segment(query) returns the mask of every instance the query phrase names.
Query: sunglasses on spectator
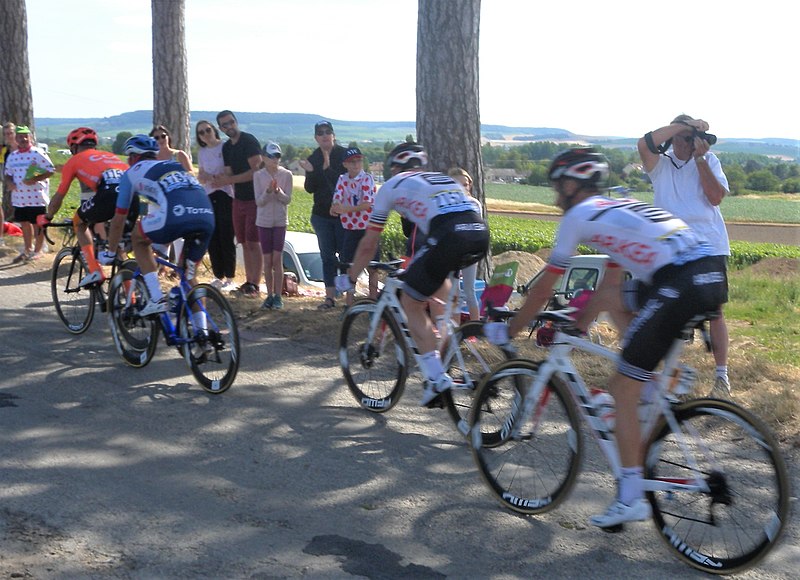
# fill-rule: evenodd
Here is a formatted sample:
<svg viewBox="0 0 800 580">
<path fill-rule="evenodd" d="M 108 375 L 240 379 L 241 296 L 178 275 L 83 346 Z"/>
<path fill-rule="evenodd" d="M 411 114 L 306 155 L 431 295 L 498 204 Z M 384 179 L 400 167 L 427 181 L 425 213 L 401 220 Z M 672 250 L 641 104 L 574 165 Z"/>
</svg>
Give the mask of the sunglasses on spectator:
<svg viewBox="0 0 800 580">
<path fill-rule="evenodd" d="M 236 124 L 236 120 L 231 120 L 231 121 L 220 123 L 219 127 L 224 130 L 224 129 L 232 127 Z"/>
<path fill-rule="evenodd" d="M 156 140 L 163 140 L 167 138 L 167 135 L 165 134 L 161 134 L 157 135 L 153 135 Z"/>
<path fill-rule="evenodd" d="M 270 159 L 280 159 L 281 155 L 282 154 L 265 154 L 266 157 Z"/>
<path fill-rule="evenodd" d="M 204 128 L 199 130 L 199 134 L 204 135 L 213 133 L 213 128 L 209 126 L 209 127 Z"/>
<path fill-rule="evenodd" d="M 316 136 L 331 135 L 334 133 L 331 129 L 322 129 L 315 132 Z"/>
</svg>

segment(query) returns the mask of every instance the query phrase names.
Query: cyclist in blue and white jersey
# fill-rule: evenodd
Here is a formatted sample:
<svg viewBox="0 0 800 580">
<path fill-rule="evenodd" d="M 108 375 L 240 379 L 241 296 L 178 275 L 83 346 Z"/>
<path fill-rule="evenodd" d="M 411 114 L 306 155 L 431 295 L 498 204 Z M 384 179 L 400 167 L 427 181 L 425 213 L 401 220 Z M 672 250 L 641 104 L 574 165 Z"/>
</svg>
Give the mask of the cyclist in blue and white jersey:
<svg viewBox="0 0 800 580">
<path fill-rule="evenodd" d="M 486 255 L 489 247 L 489 234 L 487 225 L 481 216 L 479 203 L 451 177 L 441 173 L 424 171 L 428 158 L 423 146 L 413 143 L 404 143 L 394 148 L 387 158 L 393 177 L 386 181 L 376 195 L 366 234 L 359 243 L 353 262 L 347 273 L 336 278 L 337 291 L 352 291 L 355 279 L 373 257 L 391 210 L 414 223 L 427 238 L 424 246 L 417 251 L 413 260 L 404 274 L 401 301 L 408 319 L 409 331 L 422 356 L 421 369 L 425 377 L 425 388 L 420 405 L 427 406 L 442 392 L 452 387 L 452 380 L 446 373 L 439 354 L 430 318 L 426 312 L 427 301 L 433 296 L 444 298 L 449 290 L 445 284 L 449 274 L 477 262 Z"/>
<path fill-rule="evenodd" d="M 654 370 L 688 322 L 696 315 L 718 309 L 723 301 L 726 277 L 713 257 L 711 245 L 670 212 L 636 200 L 606 198 L 600 195 L 598 186 L 609 174 L 607 159 L 590 148 L 577 148 L 560 153 L 550 165 L 549 178 L 557 194 L 557 204 L 564 212 L 552 253 L 544 273 L 530 291 L 525 303 L 509 324 L 489 323 L 483 328 L 487 338 L 495 344 L 503 344 L 527 326 L 552 295 L 552 290 L 579 244 L 586 244 L 608 255 L 618 267 L 608 268 L 601 284 L 577 319 L 576 326 L 584 332 L 600 311 L 608 311 L 620 330 L 625 329 L 621 355 L 616 372 L 608 385 L 616 405 L 616 433 L 622 467 L 622 478 L 618 483 L 618 496 L 605 513 L 590 518 L 593 525 L 603 528 L 629 521 L 640 521 L 650 516 L 650 508 L 643 491 L 643 463 L 637 407 L 643 383 L 653 378 Z M 636 276 L 630 283 L 623 284 L 624 268 Z"/>
<path fill-rule="evenodd" d="M 152 243 L 166 244 L 193 233 L 190 244 L 187 240 L 183 250 L 186 256 L 185 275 L 190 284 L 195 285 L 196 264 L 202 260 L 214 229 L 214 217 L 213 210 L 204 189 L 193 174 L 185 170 L 179 162 L 172 160 L 160 161 L 156 159 L 159 148 L 156 140 L 145 135 L 137 135 L 128 139 L 124 147 L 130 167 L 122 176 L 119 186 L 115 215 L 111 223 L 107 250 L 100 253 L 99 262 L 110 265 L 116 255 L 113 250 L 119 245 L 132 196 L 139 195 L 141 201 L 148 204 L 149 210 L 132 233 L 133 252 L 141 270 L 150 296 L 148 303 L 140 311 L 140 316 L 148 316 L 166 311 L 167 303 L 160 286 L 157 274 L 157 265 L 152 249 Z M 198 328 L 205 328 L 199 321 Z"/>
</svg>

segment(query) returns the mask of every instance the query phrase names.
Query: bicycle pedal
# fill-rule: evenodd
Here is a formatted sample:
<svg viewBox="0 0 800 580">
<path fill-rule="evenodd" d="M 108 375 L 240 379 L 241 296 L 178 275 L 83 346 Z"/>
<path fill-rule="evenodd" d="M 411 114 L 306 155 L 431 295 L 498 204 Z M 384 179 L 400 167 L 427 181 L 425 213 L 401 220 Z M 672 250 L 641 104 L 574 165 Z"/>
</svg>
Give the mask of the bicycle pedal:
<svg viewBox="0 0 800 580">
<path fill-rule="evenodd" d="M 616 525 L 605 527 L 601 527 L 600 529 L 605 532 L 613 534 L 618 533 L 624 531 L 624 524 L 616 524 Z"/>
</svg>

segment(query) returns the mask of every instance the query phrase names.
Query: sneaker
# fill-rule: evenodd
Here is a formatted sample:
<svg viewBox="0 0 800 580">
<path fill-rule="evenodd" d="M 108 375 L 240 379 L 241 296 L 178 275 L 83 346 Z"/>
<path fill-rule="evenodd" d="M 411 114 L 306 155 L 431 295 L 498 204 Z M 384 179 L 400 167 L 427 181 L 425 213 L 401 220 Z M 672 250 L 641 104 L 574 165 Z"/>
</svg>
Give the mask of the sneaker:
<svg viewBox="0 0 800 580">
<path fill-rule="evenodd" d="M 273 300 L 272 307 L 273 309 L 278 310 L 282 309 L 284 304 L 283 303 L 282 297 L 277 294 L 273 296 Z"/>
<path fill-rule="evenodd" d="M 227 292 L 225 293 L 236 291 L 238 288 L 236 284 L 233 280 L 225 280 L 220 288 L 221 292 Z"/>
<path fill-rule="evenodd" d="M 420 406 L 427 406 L 442 393 L 451 388 L 454 384 L 452 378 L 445 373 L 434 383 L 433 381 L 425 381 L 423 395 L 420 401 Z"/>
<path fill-rule="evenodd" d="M 223 282 L 217 278 L 214 278 L 210 283 L 211 286 L 217 289 L 221 289 L 223 285 Z"/>
<path fill-rule="evenodd" d="M 612 503 L 604 514 L 600 514 L 590 517 L 589 524 L 602 528 L 606 528 L 616 526 L 626 522 L 641 521 L 648 519 L 651 514 L 651 507 L 649 503 L 645 498 L 634 500 L 633 504 L 629 505 L 617 500 Z"/>
<path fill-rule="evenodd" d="M 273 296 L 268 296 L 263 302 L 261 306 L 261 309 L 272 309 L 274 305 L 274 300 Z"/>
<path fill-rule="evenodd" d="M 257 285 L 247 282 L 242 285 L 239 289 L 242 295 L 246 297 L 257 298 L 260 293 Z"/>
<path fill-rule="evenodd" d="M 728 399 L 731 398 L 731 389 L 728 380 L 723 377 L 720 376 L 716 377 L 714 386 L 708 395 L 711 397 Z"/>
<path fill-rule="evenodd" d="M 29 254 L 28 254 L 26 262 L 27 261 L 33 261 L 41 259 L 43 257 L 43 253 L 41 251 L 37 252 L 33 252 Z"/>
<path fill-rule="evenodd" d="M 168 302 L 166 296 L 162 296 L 158 301 L 149 300 L 139 312 L 139 317 L 147 317 L 152 315 L 164 313 L 168 310 Z"/>
<path fill-rule="evenodd" d="M 20 252 L 18 256 L 17 256 L 12 260 L 12 264 L 17 264 L 28 261 L 28 253 L 24 251 Z"/>
<path fill-rule="evenodd" d="M 98 271 L 92 272 L 87 275 L 79 282 L 78 287 L 82 288 L 88 286 L 103 282 L 105 278 L 102 271 Z"/>
</svg>

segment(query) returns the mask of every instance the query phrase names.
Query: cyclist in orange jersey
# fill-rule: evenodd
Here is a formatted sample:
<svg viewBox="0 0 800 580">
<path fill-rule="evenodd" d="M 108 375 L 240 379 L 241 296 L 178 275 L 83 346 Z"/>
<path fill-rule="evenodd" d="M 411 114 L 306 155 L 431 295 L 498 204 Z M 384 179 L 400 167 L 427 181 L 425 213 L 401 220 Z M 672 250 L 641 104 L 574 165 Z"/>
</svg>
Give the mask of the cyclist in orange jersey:
<svg viewBox="0 0 800 580">
<path fill-rule="evenodd" d="M 119 181 L 123 173 L 129 166 L 112 153 L 95 149 L 99 139 L 93 128 L 81 127 L 71 131 L 67 138 L 67 144 L 73 155 L 63 167 L 61 182 L 48 207 L 44 220 L 49 221 L 59 209 L 72 182 L 77 178 L 81 184 L 82 191 L 87 189 L 94 194 L 86 198 L 82 195 L 82 201 L 73 218 L 74 229 L 90 273 L 80 281 L 79 285 L 84 286 L 101 282 L 105 279 L 102 269 L 96 258 L 91 235 L 88 229 L 89 224 L 107 223 L 114 215 Z M 137 199 L 129 210 L 129 224 L 134 224 L 139 212 Z"/>
</svg>

